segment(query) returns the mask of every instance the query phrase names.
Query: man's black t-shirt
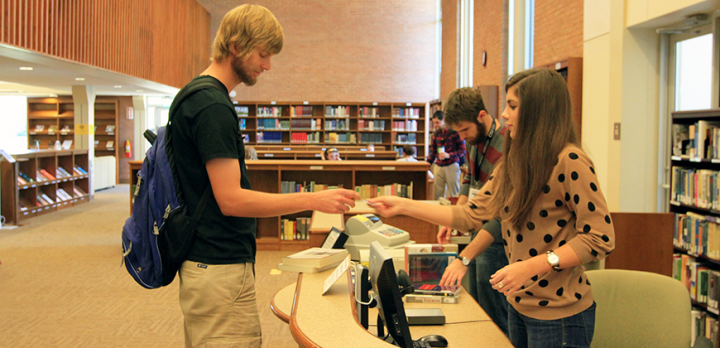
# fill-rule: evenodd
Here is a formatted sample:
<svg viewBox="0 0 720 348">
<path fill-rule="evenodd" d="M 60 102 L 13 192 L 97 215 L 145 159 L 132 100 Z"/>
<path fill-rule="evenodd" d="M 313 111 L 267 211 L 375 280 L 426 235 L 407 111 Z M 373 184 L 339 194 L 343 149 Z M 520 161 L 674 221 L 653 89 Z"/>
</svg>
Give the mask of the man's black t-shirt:
<svg viewBox="0 0 720 348">
<path fill-rule="evenodd" d="M 184 198 L 189 211 L 194 212 L 205 189 L 210 183 L 205 165 L 210 160 L 218 158 L 238 159 L 241 172 L 241 188 L 251 190 L 244 159 L 244 146 L 236 114 L 226 88 L 219 80 L 209 76 L 199 76 L 194 79 L 184 88 L 203 81 L 211 81 L 217 84 L 220 89 L 214 88 L 197 91 L 189 97 L 178 107 L 171 126 L 175 164 L 181 184 Z M 209 201 L 197 228 L 196 238 L 187 260 L 211 264 L 230 264 L 254 262 L 256 251 L 256 218 L 224 217 L 213 195 Z"/>
</svg>

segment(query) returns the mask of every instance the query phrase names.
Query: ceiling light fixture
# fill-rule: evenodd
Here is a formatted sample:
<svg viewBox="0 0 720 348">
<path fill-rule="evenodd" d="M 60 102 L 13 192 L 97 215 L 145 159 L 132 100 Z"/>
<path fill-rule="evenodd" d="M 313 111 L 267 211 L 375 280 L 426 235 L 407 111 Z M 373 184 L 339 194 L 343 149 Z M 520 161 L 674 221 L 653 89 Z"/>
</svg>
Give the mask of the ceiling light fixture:
<svg viewBox="0 0 720 348">
<path fill-rule="evenodd" d="M 85 81 L 85 78 L 81 77 L 76 77 L 75 80 L 78 81 Z"/>
<path fill-rule="evenodd" d="M 143 92 L 143 90 L 142 89 L 138 89 L 138 90 L 135 91 L 139 93 Z"/>
<path fill-rule="evenodd" d="M 19 70 L 26 71 L 32 71 L 33 69 L 33 67 L 20 67 Z"/>
<path fill-rule="evenodd" d="M 122 88 L 122 86 L 120 85 L 115 85 L 114 88 Z"/>
</svg>

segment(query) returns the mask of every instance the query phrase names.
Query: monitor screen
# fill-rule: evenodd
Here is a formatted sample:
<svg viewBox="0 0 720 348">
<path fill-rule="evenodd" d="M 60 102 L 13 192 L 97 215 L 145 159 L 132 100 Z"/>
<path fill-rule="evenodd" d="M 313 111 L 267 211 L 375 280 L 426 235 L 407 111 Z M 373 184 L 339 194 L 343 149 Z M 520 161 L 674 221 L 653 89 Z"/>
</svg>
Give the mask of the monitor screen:
<svg viewBox="0 0 720 348">
<path fill-rule="evenodd" d="M 379 313 L 392 337 L 397 345 L 404 348 L 412 348 L 413 344 L 403 304 L 392 258 L 390 254 L 381 246 L 379 242 L 375 241 L 370 244 L 369 266 L 372 286 L 375 293 L 378 306 Z"/>
</svg>

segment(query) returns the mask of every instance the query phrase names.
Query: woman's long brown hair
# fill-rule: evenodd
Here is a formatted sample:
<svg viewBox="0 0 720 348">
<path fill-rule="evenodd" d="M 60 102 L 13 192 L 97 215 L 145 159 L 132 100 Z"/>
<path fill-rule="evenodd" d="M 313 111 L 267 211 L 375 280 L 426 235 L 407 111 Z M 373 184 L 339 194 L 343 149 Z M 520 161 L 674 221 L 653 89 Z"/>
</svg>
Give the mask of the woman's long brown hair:
<svg viewBox="0 0 720 348">
<path fill-rule="evenodd" d="M 560 74 L 550 69 L 538 68 L 520 72 L 511 77 L 506 85 L 506 92 L 514 87 L 519 100 L 518 120 L 515 126 L 515 136 L 506 138 L 504 144 L 504 154 L 499 167 L 498 175 L 501 181 L 493 201 L 493 209 L 496 215 L 509 218 L 515 230 L 520 230 L 527 219 L 536 200 L 547 183 L 557 161 L 557 157 L 564 147 L 569 144 L 579 145 L 576 128 L 572 118 L 570 97 L 566 83 Z"/>
</svg>

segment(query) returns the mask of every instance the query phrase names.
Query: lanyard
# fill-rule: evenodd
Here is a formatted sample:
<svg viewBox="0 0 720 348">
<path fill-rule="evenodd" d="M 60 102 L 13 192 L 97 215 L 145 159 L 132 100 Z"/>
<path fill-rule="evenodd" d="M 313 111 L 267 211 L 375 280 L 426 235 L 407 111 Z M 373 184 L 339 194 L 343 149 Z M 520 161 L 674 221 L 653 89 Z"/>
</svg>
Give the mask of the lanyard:
<svg viewBox="0 0 720 348">
<path fill-rule="evenodd" d="M 494 135 L 495 131 L 496 124 L 496 120 L 493 118 L 491 129 L 487 135 L 483 150 L 482 155 L 479 160 L 476 161 L 474 177 L 475 181 L 479 183 L 479 179 L 481 166 L 485 158 L 485 154 Z M 476 158 L 477 156 L 477 150 L 476 152 Z"/>
</svg>

